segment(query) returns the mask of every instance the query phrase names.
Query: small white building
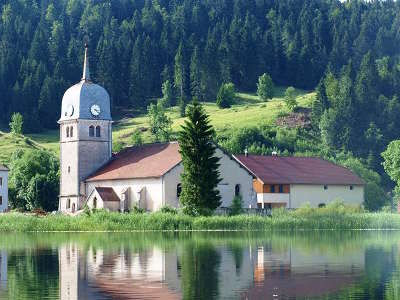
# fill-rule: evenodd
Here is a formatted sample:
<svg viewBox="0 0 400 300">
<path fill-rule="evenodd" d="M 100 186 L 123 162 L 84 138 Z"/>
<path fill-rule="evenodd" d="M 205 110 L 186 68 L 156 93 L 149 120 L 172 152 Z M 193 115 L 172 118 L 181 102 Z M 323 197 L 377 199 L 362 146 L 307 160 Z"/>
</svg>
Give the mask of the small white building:
<svg viewBox="0 0 400 300">
<path fill-rule="evenodd" d="M 350 170 L 346 168 L 322 159 L 313 157 L 287 157 L 254 155 L 236 155 L 235 159 L 251 172 L 255 178 L 253 183 L 254 189 L 257 193 L 257 204 L 259 208 L 271 208 L 284 207 L 292 209 L 298 208 L 308 203 L 313 207 L 319 207 L 324 206 L 330 202 L 340 200 L 352 205 L 361 205 L 364 201 L 364 182 Z"/>
<path fill-rule="evenodd" d="M 123 211 L 131 209 L 135 206 L 150 211 L 155 211 L 164 206 L 179 207 L 179 197 L 181 190 L 181 175 L 183 168 L 178 142 L 162 143 L 149 144 L 127 148 L 114 155 L 110 161 L 84 181 L 87 204 L 90 208 L 103 208 L 114 211 L 118 210 Z M 241 195 L 244 207 L 256 207 L 256 196 L 252 184 L 253 176 L 235 160 L 217 147 L 216 156 L 220 157 L 220 175 L 222 179 L 218 186 L 221 197 L 221 207 L 226 208 L 230 206 L 235 195 Z"/>
<path fill-rule="evenodd" d="M 9 170 L 4 166 L 0 164 L 0 213 L 8 210 L 8 174 Z"/>
</svg>

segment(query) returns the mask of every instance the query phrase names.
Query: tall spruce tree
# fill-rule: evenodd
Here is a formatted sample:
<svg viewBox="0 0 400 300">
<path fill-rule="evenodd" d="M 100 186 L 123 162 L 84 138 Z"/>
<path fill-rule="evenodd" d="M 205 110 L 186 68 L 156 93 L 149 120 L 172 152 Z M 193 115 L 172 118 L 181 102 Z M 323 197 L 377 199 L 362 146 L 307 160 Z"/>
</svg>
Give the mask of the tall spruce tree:
<svg viewBox="0 0 400 300">
<path fill-rule="evenodd" d="M 182 191 L 180 197 L 180 201 L 184 208 L 184 212 L 191 215 L 210 215 L 220 204 L 221 197 L 217 185 L 221 180 L 219 170 L 219 158 L 215 156 L 216 147 L 213 141 L 214 129 L 209 123 L 208 116 L 201 105 L 195 100 L 188 108 L 188 118 L 185 122 L 179 134 L 180 153 L 181 153 L 184 170 L 181 176 L 182 182 Z"/>
</svg>

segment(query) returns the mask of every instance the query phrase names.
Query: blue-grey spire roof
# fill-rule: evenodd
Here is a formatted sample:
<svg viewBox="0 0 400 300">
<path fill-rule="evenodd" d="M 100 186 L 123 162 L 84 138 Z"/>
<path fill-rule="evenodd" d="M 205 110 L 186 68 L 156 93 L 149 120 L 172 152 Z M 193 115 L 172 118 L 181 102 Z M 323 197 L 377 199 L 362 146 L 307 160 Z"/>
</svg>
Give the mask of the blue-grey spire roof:
<svg viewBox="0 0 400 300">
<path fill-rule="evenodd" d="M 65 93 L 62 100 L 61 117 L 59 121 L 63 121 L 79 119 L 88 119 L 111 120 L 110 101 L 109 95 L 105 89 L 99 85 L 92 83 L 90 77 L 88 47 L 89 46 L 85 45 L 85 57 L 82 77 L 81 81 L 68 89 Z M 100 113 L 98 116 L 94 116 L 91 111 L 93 105 L 100 107 Z"/>
</svg>

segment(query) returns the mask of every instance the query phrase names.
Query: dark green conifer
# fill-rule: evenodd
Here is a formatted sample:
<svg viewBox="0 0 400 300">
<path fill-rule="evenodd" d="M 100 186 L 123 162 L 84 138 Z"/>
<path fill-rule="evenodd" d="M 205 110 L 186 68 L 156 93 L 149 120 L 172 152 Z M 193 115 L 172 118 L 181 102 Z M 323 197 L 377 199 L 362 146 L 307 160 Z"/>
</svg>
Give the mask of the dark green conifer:
<svg viewBox="0 0 400 300">
<path fill-rule="evenodd" d="M 182 192 L 180 196 L 180 201 L 184 208 L 184 212 L 191 215 L 210 215 L 220 204 L 221 196 L 217 188 L 218 184 L 221 180 L 219 170 L 219 158 L 215 155 L 216 149 L 213 139 L 215 132 L 213 128 L 209 123 L 208 116 L 201 105 L 195 100 L 188 108 L 188 118 L 185 122 L 179 134 L 180 153 L 181 153 L 184 170 L 181 175 L 182 181 Z"/>
</svg>

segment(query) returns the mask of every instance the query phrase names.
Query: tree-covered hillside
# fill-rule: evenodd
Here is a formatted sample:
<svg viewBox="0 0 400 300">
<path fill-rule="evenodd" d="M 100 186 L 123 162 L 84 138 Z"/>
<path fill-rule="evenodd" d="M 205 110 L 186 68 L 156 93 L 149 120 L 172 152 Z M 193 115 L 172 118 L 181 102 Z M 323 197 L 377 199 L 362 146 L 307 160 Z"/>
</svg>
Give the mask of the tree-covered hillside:
<svg viewBox="0 0 400 300">
<path fill-rule="evenodd" d="M 233 82 L 239 90 L 255 90 L 258 76 L 266 72 L 270 74 L 275 83 L 310 89 L 314 89 L 328 69 L 335 77 L 342 73 L 342 66 L 347 65 L 350 76 L 355 79 L 364 56 L 370 51 L 369 63 L 379 60 L 378 76 L 390 75 L 384 85 L 372 94 L 370 98 L 377 96 L 383 90 L 387 99 L 399 92 L 398 79 L 398 60 L 400 36 L 400 3 L 389 1 L 367 3 L 363 1 L 352 1 L 344 3 L 337 0 L 200 0 L 98 0 L 0 0 L 1 13 L 0 28 L 0 123 L 7 124 L 12 112 L 22 112 L 25 122 L 25 131 L 39 131 L 45 128 L 56 128 L 63 91 L 80 79 L 83 51 L 83 42 L 87 35 L 91 48 L 91 63 L 94 80 L 104 85 L 111 94 L 114 107 L 132 107 L 145 108 L 148 99 L 161 96 L 161 84 L 168 80 L 185 96 L 186 101 L 194 97 L 203 100 L 214 100 L 221 82 Z M 365 100 L 364 107 L 368 110 L 369 100 Z M 349 111 L 350 116 L 358 111 Z M 333 118 L 329 114 L 324 120 Z M 317 115 L 318 120 L 323 112 Z"/>
</svg>

